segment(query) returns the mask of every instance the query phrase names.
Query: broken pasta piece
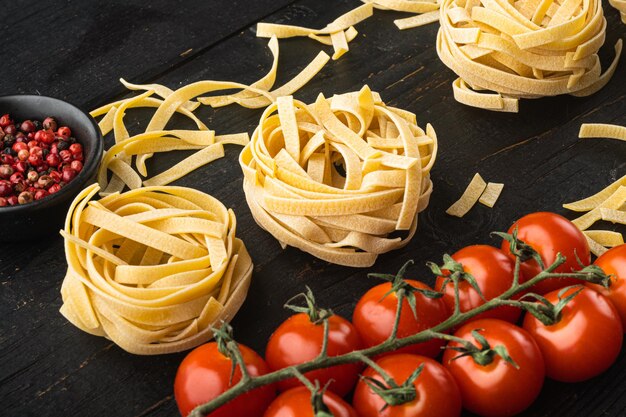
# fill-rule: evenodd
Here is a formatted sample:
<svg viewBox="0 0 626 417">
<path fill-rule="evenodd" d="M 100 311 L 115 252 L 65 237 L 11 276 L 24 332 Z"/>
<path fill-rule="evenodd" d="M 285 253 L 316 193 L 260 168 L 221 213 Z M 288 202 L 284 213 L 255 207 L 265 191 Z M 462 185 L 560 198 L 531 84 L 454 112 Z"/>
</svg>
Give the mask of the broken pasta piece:
<svg viewBox="0 0 626 417">
<path fill-rule="evenodd" d="M 624 205 L 626 201 L 626 175 L 594 195 L 575 202 L 564 204 L 564 208 L 574 211 L 586 213 L 571 221 L 585 234 L 591 250 L 597 257 L 606 252 L 607 248 L 624 244 L 622 233 L 606 230 L 588 230 L 593 224 L 600 220 L 613 223 L 626 224 L 626 209 Z M 623 132 L 621 126 L 597 124 L 583 124 L 579 133 L 580 138 L 595 137 L 605 137 L 623 140 L 621 136 Z"/>
<path fill-rule="evenodd" d="M 621 126 L 617 125 L 607 124 L 582 124 L 579 134 L 579 138 L 606 138 L 619 140 L 626 141 L 626 127 Z"/>
<path fill-rule="evenodd" d="M 622 234 L 618 232 L 606 230 L 587 230 L 583 232 L 587 237 L 592 239 L 602 246 L 607 247 L 613 247 L 618 246 L 624 244 L 624 242 Z"/>
<path fill-rule="evenodd" d="M 394 20 L 394 24 L 401 30 L 403 30 L 422 26 L 439 21 L 439 10 L 434 11 L 416 15 L 408 18 L 398 19 Z"/>
<path fill-rule="evenodd" d="M 439 20 L 439 12 L 440 2 L 437 0 L 361 0 L 363 3 L 372 4 L 375 8 L 383 10 L 391 10 L 418 14 L 407 18 L 394 20 L 394 24 L 401 30 L 422 26 Z"/>
<path fill-rule="evenodd" d="M 605 253 L 608 249 L 597 241 L 593 239 L 594 238 L 584 232 L 584 235 L 586 239 L 589 246 L 590 251 L 596 256 L 598 257 Z"/>
<path fill-rule="evenodd" d="M 609 81 L 615 71 L 622 49 L 622 40 L 615 45 L 616 56 L 609 68 L 602 74 L 597 50 L 604 44 L 606 27 L 601 0 L 570 0 L 561 2 L 514 0 L 443 0 L 440 12 L 441 25 L 437 36 L 437 52 L 442 62 L 460 76 L 453 84 L 454 99 L 464 104 L 495 111 L 518 112 L 518 98 L 535 98 L 565 94 L 585 96 L 595 93 Z"/>
<path fill-rule="evenodd" d="M 326 45 L 332 45 L 334 49 L 333 60 L 337 60 L 349 50 L 348 43 L 354 39 L 358 33 L 353 26 L 354 25 L 370 17 L 373 13 L 373 8 L 371 4 L 365 4 L 356 8 L 341 16 L 322 29 L 314 29 L 298 26 L 268 23 L 261 22 L 257 26 L 257 37 L 269 37 L 286 38 L 302 36 L 306 36 Z"/>
<path fill-rule="evenodd" d="M 501 183 L 495 183 L 489 182 L 486 187 L 479 200 L 480 203 L 488 207 L 493 208 L 499 197 L 505 185 Z"/>
<path fill-rule="evenodd" d="M 476 173 L 459 199 L 451 206 L 446 211 L 447 214 L 458 217 L 463 217 L 479 200 L 479 199 L 485 190 L 487 185 L 480 175 L 481 174 Z"/>
<path fill-rule="evenodd" d="M 148 355 L 178 352 L 192 348 L 211 339 L 213 325 L 232 319 L 246 297 L 253 266 L 243 242 L 235 237 L 236 223 L 234 213 L 213 197 L 195 190 L 181 187 L 148 187 L 108 196 L 98 201 L 90 201 L 98 191 L 98 185 L 92 185 L 80 193 L 71 205 L 62 234 L 65 239 L 65 250 L 68 268 L 61 290 L 63 304 L 60 311 L 74 325 L 88 333 L 108 338 L 130 353 Z"/>
<path fill-rule="evenodd" d="M 321 93 L 314 104 L 307 105 L 288 96 L 281 97 L 266 109 L 248 144 L 239 157 L 244 176 L 244 190 L 248 204 L 257 223 L 285 245 L 293 246 L 329 262 L 350 266 L 365 267 L 373 264 L 378 255 L 403 246 L 412 238 L 417 226 L 417 214 L 426 208 L 433 188 L 429 173 L 435 161 L 437 142 L 435 132 L 429 124 L 425 132 L 417 126 L 415 114 L 385 105 L 366 85 L 361 91 L 334 96 L 327 100 Z M 405 231 L 402 236 L 388 237 L 396 231 Z"/>
<path fill-rule="evenodd" d="M 341 16 L 322 29 L 314 29 L 298 26 L 269 23 L 258 23 L 257 28 L 257 37 L 268 37 L 275 36 L 278 38 L 287 38 L 300 36 L 319 35 L 330 35 L 337 32 L 347 30 L 352 26 L 372 16 L 373 12 L 373 8 L 371 4 L 365 4 L 356 8 Z"/>
</svg>

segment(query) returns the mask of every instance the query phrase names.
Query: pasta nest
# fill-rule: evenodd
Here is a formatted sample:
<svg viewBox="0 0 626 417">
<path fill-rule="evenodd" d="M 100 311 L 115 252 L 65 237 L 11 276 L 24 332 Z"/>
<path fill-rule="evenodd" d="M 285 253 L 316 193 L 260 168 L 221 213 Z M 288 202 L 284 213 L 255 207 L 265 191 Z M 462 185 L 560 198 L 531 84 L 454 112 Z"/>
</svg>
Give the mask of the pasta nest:
<svg viewBox="0 0 626 417">
<path fill-rule="evenodd" d="M 160 354 L 187 350 L 212 338 L 212 325 L 232 318 L 244 301 L 249 285 L 253 266 L 244 244 L 235 237 L 236 223 L 234 213 L 213 197 L 192 189 L 166 186 L 141 188 L 121 194 L 115 193 L 96 201 L 90 201 L 100 188 L 97 184 L 82 191 L 71 205 L 62 234 L 65 238 L 65 250 L 68 268 L 61 290 L 63 303 L 60 311 L 71 323 L 88 333 L 108 338 L 127 351 L 136 354 Z"/>
<path fill-rule="evenodd" d="M 320 94 L 315 103 L 308 105 L 289 96 L 279 98 L 265 110 L 251 139 L 240 155 L 240 163 L 244 173 L 243 187 L 249 207 L 257 223 L 285 245 L 293 246 L 329 262 L 348 266 L 365 267 L 373 264 L 378 255 L 403 246 L 413 237 L 417 226 L 417 214 L 427 207 L 432 190 L 429 173 L 436 159 L 437 139 L 433 128 L 429 124 L 425 131 L 417 126 L 415 114 L 385 105 L 378 95 L 365 86 L 358 92 L 336 95 L 329 99 Z"/>
<path fill-rule="evenodd" d="M 580 96 L 591 95 L 606 85 L 615 71 L 622 47 L 621 39 L 615 46 L 616 57 L 604 75 L 597 52 L 605 41 L 606 22 L 600 0 L 519 0 L 510 2 L 506 0 L 443 0 L 440 12 L 440 27 L 437 40 L 437 52 L 442 62 L 460 76 L 453 84 L 455 100 L 468 105 L 497 111 L 518 112 L 518 98 L 535 98 L 565 94 Z M 480 93 L 483 89 L 494 93 Z"/>
</svg>

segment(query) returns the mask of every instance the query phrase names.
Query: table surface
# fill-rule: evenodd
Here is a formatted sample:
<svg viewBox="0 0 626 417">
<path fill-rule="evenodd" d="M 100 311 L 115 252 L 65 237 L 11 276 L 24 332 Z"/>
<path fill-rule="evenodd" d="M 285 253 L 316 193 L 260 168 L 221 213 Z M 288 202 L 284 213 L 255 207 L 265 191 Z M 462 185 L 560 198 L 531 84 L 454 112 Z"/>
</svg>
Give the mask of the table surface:
<svg viewBox="0 0 626 417">
<path fill-rule="evenodd" d="M 588 196 L 626 173 L 626 145 L 608 140 L 581 141 L 576 137 L 581 122 L 602 122 L 626 125 L 626 64 L 622 62 L 609 86 L 590 98 L 557 97 L 522 102 L 520 114 L 500 114 L 466 107 L 453 100 L 451 83 L 456 76 L 439 61 L 434 48 L 437 25 L 399 32 L 391 21 L 406 14 L 377 10 L 373 17 L 357 26 L 360 33 L 345 56 L 329 65 L 295 96 L 310 103 L 320 91 L 328 95 L 358 90 L 365 82 L 389 104 L 415 112 L 420 126 L 432 123 L 440 139 L 440 156 L 432 172 L 434 191 L 429 208 L 419 216 L 418 232 L 411 243 L 401 250 L 381 256 L 372 270 L 393 273 L 408 259 L 416 260 L 410 276 L 433 283 L 424 263 L 473 243 L 496 243 L 487 233 L 506 229 L 515 219 L 531 211 L 550 210 L 574 217 L 561 208 L 561 203 Z M 266 72 L 272 60 L 264 39 L 255 38 L 255 23 L 263 21 L 321 27 L 360 3 L 356 0 L 242 0 L 64 1 L 18 0 L 3 2 L 0 12 L 2 48 L 0 70 L 0 94 L 37 93 L 66 99 L 87 111 L 128 94 L 117 80 L 119 76 L 136 83 L 158 82 L 173 88 L 204 79 L 253 82 Z M 61 237 L 53 236 L 35 243 L 0 245 L 0 416 L 177 416 L 172 385 L 177 366 L 186 353 L 149 357 L 130 355 L 107 340 L 83 333 L 67 322 L 58 311 L 61 304 L 60 287 L 66 268 Z M 240 237 L 246 242 L 256 268 L 247 300 L 233 322 L 238 340 L 262 352 L 272 330 L 289 315 L 281 305 L 309 284 L 322 304 L 331 307 L 339 314 L 350 317 L 357 298 L 373 284 L 364 270 L 331 265 L 293 248 L 282 250 L 277 241 L 256 225 L 245 202 L 236 146 L 227 146 L 226 157 L 192 173 L 177 182 L 214 195 L 237 213 Z M 608 372 L 585 383 L 566 384 L 547 381 L 539 399 L 523 416 L 617 416 L 626 414 L 626 349 Z M 505 183 L 504 191 L 494 210 L 479 205 L 462 219 L 447 216 L 444 210 L 456 200 L 476 171 L 489 181 Z M 277 85 L 291 78 L 322 49 L 332 50 L 308 38 L 282 40 Z M 215 111 L 202 107 L 198 113 L 219 134 L 252 131 L 262 111 L 231 106 Z M 604 64 L 611 58 L 613 42 L 626 34 L 617 11 L 604 4 L 608 25 Z M 181 155 L 167 155 L 152 162 L 151 172 L 162 170 Z M 139 111 L 130 124 L 135 128 L 149 116 Z"/>
</svg>

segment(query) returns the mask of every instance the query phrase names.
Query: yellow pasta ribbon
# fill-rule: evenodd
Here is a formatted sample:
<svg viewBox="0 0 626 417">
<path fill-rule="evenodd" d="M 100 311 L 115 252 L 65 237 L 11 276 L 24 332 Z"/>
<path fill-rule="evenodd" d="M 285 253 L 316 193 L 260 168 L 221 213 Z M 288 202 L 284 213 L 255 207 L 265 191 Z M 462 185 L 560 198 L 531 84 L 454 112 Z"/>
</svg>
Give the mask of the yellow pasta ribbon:
<svg viewBox="0 0 626 417">
<path fill-rule="evenodd" d="M 441 61 L 460 77 L 453 83 L 454 98 L 461 103 L 494 111 L 517 112 L 519 98 L 536 98 L 566 94 L 577 96 L 588 96 L 598 91 L 606 85 L 614 73 L 622 51 L 622 39 L 615 46 L 615 59 L 603 74 L 597 52 L 604 43 L 606 26 L 601 0 L 565 0 L 558 3 L 547 0 L 540 1 L 518 0 L 442 0 L 440 12 L 440 27 L 437 38 L 437 51 Z"/>
<path fill-rule="evenodd" d="M 285 245 L 293 246 L 327 261 L 343 265 L 363 267 L 372 265 L 378 255 L 402 247 L 411 239 L 417 227 L 417 214 L 426 208 L 432 189 L 429 172 L 435 160 L 437 149 L 437 138 L 431 125 L 424 131 L 416 125 L 414 114 L 387 106 L 366 86 L 359 91 L 326 98 L 321 94 L 314 104 L 307 105 L 290 97 L 282 97 L 265 110 L 248 144 L 239 156 L 244 176 L 244 190 L 249 207 L 257 223 Z M 390 232 L 405 231 L 397 237 L 389 237 Z"/>
<path fill-rule="evenodd" d="M 62 234 L 65 239 L 65 250 L 68 268 L 61 290 L 63 304 L 60 311 L 72 324 L 89 333 L 109 338 L 128 352 L 145 355 L 169 353 L 187 350 L 207 341 L 212 337 L 211 326 L 231 319 L 244 301 L 249 286 L 253 265 L 244 245 L 235 235 L 236 223 L 234 213 L 214 198 L 196 190 L 180 187 L 147 187 L 109 196 L 97 201 L 90 201 L 100 188 L 95 183 L 80 193 L 71 205 Z"/>
</svg>

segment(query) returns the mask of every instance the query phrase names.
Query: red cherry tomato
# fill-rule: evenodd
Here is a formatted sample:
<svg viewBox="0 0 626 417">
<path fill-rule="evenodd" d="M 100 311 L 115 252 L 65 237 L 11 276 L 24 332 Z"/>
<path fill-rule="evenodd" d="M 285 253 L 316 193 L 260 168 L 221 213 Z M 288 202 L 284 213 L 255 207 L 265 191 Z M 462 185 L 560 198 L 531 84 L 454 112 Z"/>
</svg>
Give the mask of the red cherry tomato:
<svg viewBox="0 0 626 417">
<path fill-rule="evenodd" d="M 174 384 L 174 392 L 177 405 L 182 416 L 186 416 L 197 406 L 215 398 L 237 383 L 241 378 L 241 372 L 237 367 L 231 383 L 229 383 L 232 366 L 231 360 L 220 353 L 216 343 L 212 342 L 199 346 L 188 354 L 181 363 L 178 369 Z M 262 416 L 263 412 L 276 396 L 274 386 L 268 385 L 246 393 L 209 414 L 210 417 L 230 417 L 235 416 L 258 417 Z M 269 372 L 269 368 L 265 362 L 259 355 L 249 348 L 240 344 L 239 348 L 247 369 L 251 376 L 259 376 Z"/>
<path fill-rule="evenodd" d="M 462 407 L 460 393 L 454 378 L 442 365 L 432 359 L 423 356 L 408 354 L 395 354 L 380 358 L 375 362 L 400 385 L 405 382 L 422 363 L 425 367 L 413 383 L 418 395 L 413 401 L 400 405 L 383 408 L 386 404 L 382 398 L 371 390 L 369 386 L 362 380 L 357 384 L 354 395 L 353 404 L 360 417 L 428 417 L 432 416 L 443 417 L 459 417 Z M 382 381 L 381 375 L 372 368 L 367 368 L 362 375 Z"/>
<path fill-rule="evenodd" d="M 508 233 L 512 233 L 517 226 L 518 230 L 518 238 L 530 246 L 539 253 L 545 266 L 551 265 L 556 259 L 557 252 L 566 257 L 566 262 L 558 267 L 554 272 L 565 273 L 582 269 L 577 260 L 577 256 L 585 266 L 590 264 L 591 258 L 589 247 L 585 237 L 575 225 L 567 219 L 557 214 L 546 212 L 537 212 L 522 217 L 511 226 Z M 577 279 L 569 278 L 563 279 L 549 279 L 543 281 L 532 288 L 532 292 L 543 294 L 561 288 L 579 283 Z M 531 259 L 520 265 L 525 279 L 531 279 L 542 271 L 536 261 Z M 503 241 L 502 250 L 514 260 L 514 256 L 510 252 L 509 242 Z"/>
<path fill-rule="evenodd" d="M 491 348 L 501 345 L 505 347 L 509 355 L 520 368 L 517 368 L 496 354 L 492 362 L 484 366 L 476 363 L 472 357 L 468 356 L 455 359 L 460 353 L 449 349 L 444 352 L 443 364 L 451 372 L 458 384 L 461 394 L 464 407 L 471 412 L 487 417 L 511 416 L 521 412 L 531 405 L 541 391 L 544 379 L 545 369 L 541 352 L 537 344 L 525 330 L 507 322 L 494 319 L 483 319 L 465 324 L 454 334 L 480 347 L 470 332 L 477 330 L 488 342 Z M 449 346 L 460 346 L 456 342 L 451 342 Z"/>
<path fill-rule="evenodd" d="M 382 343 L 391 335 L 398 306 L 398 299 L 396 293 L 389 293 L 392 288 L 392 283 L 383 283 L 372 288 L 363 295 L 356 305 L 353 316 L 353 322 L 366 348 Z M 399 338 L 410 336 L 432 327 L 446 320 L 450 316 L 442 299 L 429 298 L 415 291 L 416 307 L 416 316 L 412 311 L 406 298 L 403 302 L 397 334 Z M 432 357 L 438 356 L 444 343 L 441 339 L 425 342 L 405 347 L 395 352 L 412 353 Z M 413 280 L 404 280 L 414 288 L 432 290 L 429 286 L 421 282 Z"/>
<path fill-rule="evenodd" d="M 453 259 L 463 265 L 464 270 L 474 277 L 485 299 L 490 300 L 500 295 L 509 289 L 513 283 L 514 271 L 514 262 L 501 251 L 493 247 L 485 245 L 472 245 L 464 248 L 452 255 Z M 459 285 L 460 305 L 461 312 L 466 312 L 481 305 L 485 302 L 474 288 L 466 281 L 461 281 Z M 514 323 L 519 319 L 521 312 L 517 307 L 503 306 L 477 315 L 473 320 L 485 318 L 495 318 Z M 443 288 L 445 277 L 438 277 L 435 286 L 436 290 L 444 292 L 443 300 L 448 307 L 450 312 L 454 311 L 455 298 L 454 291 L 454 285 L 451 281 Z M 524 281 L 520 273 L 520 284 Z"/>
<path fill-rule="evenodd" d="M 611 366 L 615 361 L 621 349 L 623 338 L 623 330 L 620 317 L 616 309 L 606 297 L 586 287 L 561 310 L 561 320 L 554 325 L 546 326 L 533 316 L 527 313 L 524 319 L 523 327 L 533 336 L 542 351 L 546 366 L 546 375 L 558 381 L 571 382 L 584 381 L 601 373 Z M 558 290 L 545 294 L 545 298 L 554 304 L 558 302 Z M 578 289 L 575 287 L 568 290 L 562 297 L 565 297 Z"/>
<path fill-rule="evenodd" d="M 608 298 L 616 308 L 619 314 L 625 331 L 626 331 L 626 244 L 622 244 L 607 251 L 596 260 L 594 264 L 603 269 L 606 274 L 611 275 L 611 287 L 607 289 L 600 285 L 587 283 L 589 287 L 599 292 Z"/>
<path fill-rule="evenodd" d="M 290 389 L 280 394 L 270 405 L 265 412 L 264 417 L 314 417 L 313 408 L 311 402 L 311 392 L 304 386 Z M 334 393 L 330 392 L 326 392 L 323 396 L 324 403 L 335 417 L 359 417 L 351 406 Z"/>
<path fill-rule="evenodd" d="M 323 324 L 313 324 L 306 313 L 300 313 L 290 317 L 279 326 L 269 339 L 266 349 L 266 360 L 271 369 L 276 370 L 312 360 L 320 354 L 323 341 Z M 312 381 L 318 380 L 322 387 L 332 380 L 329 386 L 329 390 L 341 396 L 346 395 L 354 386 L 358 378 L 358 374 L 362 367 L 358 362 L 309 372 L 304 375 Z M 329 317 L 329 334 L 327 351 L 329 356 L 336 356 L 357 350 L 361 348 L 361 341 L 355 328 L 348 320 L 336 315 Z M 279 389 L 283 391 L 301 385 L 296 379 L 292 378 L 279 382 Z"/>
</svg>

